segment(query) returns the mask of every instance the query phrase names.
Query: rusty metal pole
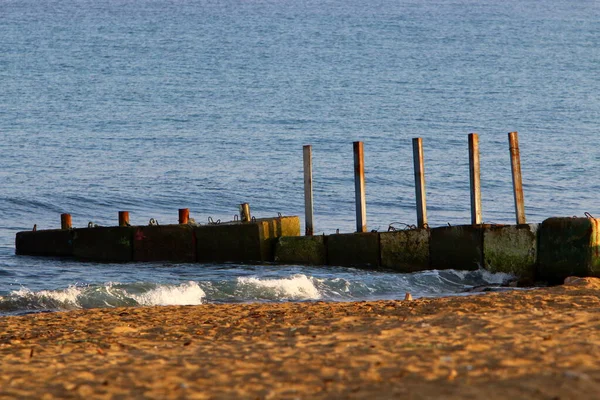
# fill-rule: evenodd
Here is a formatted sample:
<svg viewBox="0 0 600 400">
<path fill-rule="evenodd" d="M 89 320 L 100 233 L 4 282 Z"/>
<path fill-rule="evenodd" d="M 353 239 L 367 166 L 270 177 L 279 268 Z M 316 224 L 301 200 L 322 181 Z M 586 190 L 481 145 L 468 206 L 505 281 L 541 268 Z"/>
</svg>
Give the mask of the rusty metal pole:
<svg viewBox="0 0 600 400">
<path fill-rule="evenodd" d="M 359 141 L 353 142 L 354 156 L 355 186 L 356 217 L 357 232 L 367 232 L 366 209 L 365 184 L 364 167 L 364 154 L 363 143 Z"/>
<path fill-rule="evenodd" d="M 314 232 L 313 209 L 313 194 L 312 171 L 312 149 L 311 145 L 305 145 L 303 148 L 304 183 L 305 216 L 305 236 L 312 236 Z"/>
<path fill-rule="evenodd" d="M 189 220 L 189 210 L 188 208 L 178 209 L 179 219 L 179 224 L 188 224 Z"/>
<path fill-rule="evenodd" d="M 413 138 L 412 142 L 413 144 L 413 155 L 414 167 L 415 187 L 416 203 L 417 215 L 417 226 L 420 228 L 425 228 L 428 224 L 427 220 L 426 199 L 425 185 L 424 164 L 424 159 L 422 143 L 422 138 Z"/>
<path fill-rule="evenodd" d="M 508 133 L 511 162 L 512 175 L 514 199 L 515 206 L 516 222 L 518 224 L 525 224 L 526 220 L 524 202 L 524 196 L 522 184 L 522 178 L 520 160 L 520 153 L 518 139 L 518 132 L 511 132 Z"/>
<path fill-rule="evenodd" d="M 61 215 L 61 229 L 65 230 L 66 229 L 71 229 L 72 227 L 72 219 L 70 214 L 64 213 L 62 214 Z"/>
<path fill-rule="evenodd" d="M 240 204 L 240 220 L 243 222 L 250 222 L 251 220 L 250 208 L 248 203 L 244 203 Z"/>
<path fill-rule="evenodd" d="M 127 211 L 119 211 L 118 214 L 119 222 L 119 226 L 122 227 L 126 226 L 130 226 L 129 219 L 129 212 Z"/>
<path fill-rule="evenodd" d="M 481 196 L 480 173 L 479 142 L 478 135 L 472 132 L 469 136 L 469 157 L 470 175 L 471 209 L 471 223 L 474 225 L 478 225 L 482 223 Z"/>
</svg>

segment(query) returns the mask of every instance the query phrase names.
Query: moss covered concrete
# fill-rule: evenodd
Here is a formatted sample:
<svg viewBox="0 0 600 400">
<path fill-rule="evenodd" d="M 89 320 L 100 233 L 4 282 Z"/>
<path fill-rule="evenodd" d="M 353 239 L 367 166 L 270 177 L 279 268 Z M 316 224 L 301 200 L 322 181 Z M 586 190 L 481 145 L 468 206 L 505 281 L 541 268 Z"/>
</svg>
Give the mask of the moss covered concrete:
<svg viewBox="0 0 600 400">
<path fill-rule="evenodd" d="M 279 263 L 288 264 L 319 265 L 327 265 L 326 241 L 327 237 L 320 235 L 318 236 L 295 236 L 291 237 L 287 236 L 281 237 L 277 240 L 274 260 Z"/>
<path fill-rule="evenodd" d="M 567 276 L 600 276 L 600 220 L 592 218 L 550 218 L 542 222 L 540 229 L 538 255 L 538 278 L 553 283 L 561 283 Z"/>
<path fill-rule="evenodd" d="M 262 261 L 274 262 L 275 254 L 275 248 L 278 238 L 285 236 L 291 237 L 300 236 L 300 222 L 299 217 L 295 216 L 281 216 L 283 217 L 259 219 L 254 221 L 259 227 L 259 231 L 261 246 L 261 257 Z"/>
<path fill-rule="evenodd" d="M 145 262 L 156 261 L 196 262 L 196 240 L 193 228 L 188 225 L 162 225 L 160 226 L 148 226 L 136 227 L 133 243 L 133 261 Z"/>
<path fill-rule="evenodd" d="M 483 265 L 483 230 L 489 225 L 464 225 L 460 226 L 452 226 L 440 227 L 431 229 L 430 244 L 430 259 L 432 269 L 439 269 L 475 270 Z"/>
<path fill-rule="evenodd" d="M 405 273 L 425 270 L 430 269 L 429 250 L 429 242 L 430 234 L 428 229 L 412 229 L 389 232 L 383 232 L 379 234 L 380 240 L 381 264 L 382 267 Z"/>
<path fill-rule="evenodd" d="M 327 256 L 329 265 L 346 266 L 353 266 L 367 268 L 376 268 L 380 266 L 379 233 L 373 232 L 366 233 L 334 234 L 329 236 L 326 243 L 327 247 Z"/>
<path fill-rule="evenodd" d="M 18 232 L 15 241 L 16 254 L 21 255 L 50 256 L 63 257 L 68 257 L 73 255 L 73 243 L 74 231 L 70 229 L 68 230 L 51 230 L 29 231 Z"/>
<path fill-rule="evenodd" d="M 132 261 L 133 257 L 133 251 L 132 242 L 135 229 L 132 227 L 96 227 L 92 228 L 86 228 L 74 229 L 73 244 L 73 254 L 77 259 L 104 262 L 125 262 Z"/>
<path fill-rule="evenodd" d="M 529 281 L 533 280 L 535 276 L 537 256 L 537 240 L 538 224 L 525 224 L 521 225 L 503 225 L 491 226 L 483 230 L 483 241 L 484 267 L 491 272 L 500 272 L 512 274 L 518 277 Z"/>
<path fill-rule="evenodd" d="M 222 224 L 196 227 L 195 231 L 197 243 L 197 259 L 201 262 L 273 262 L 276 239 L 281 236 L 294 236 L 300 234 L 300 222 L 297 216 L 284 217 L 259 219 L 248 222 L 233 222 Z"/>
</svg>

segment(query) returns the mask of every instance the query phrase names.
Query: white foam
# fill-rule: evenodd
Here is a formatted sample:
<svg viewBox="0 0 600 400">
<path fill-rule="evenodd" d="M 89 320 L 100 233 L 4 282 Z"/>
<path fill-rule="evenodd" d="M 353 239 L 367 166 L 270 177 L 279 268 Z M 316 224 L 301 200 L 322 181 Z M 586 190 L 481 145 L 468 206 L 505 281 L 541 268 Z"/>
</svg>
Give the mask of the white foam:
<svg viewBox="0 0 600 400">
<path fill-rule="evenodd" d="M 127 296 L 133 298 L 138 304 L 146 306 L 161 305 L 197 305 L 202 304 L 202 300 L 206 297 L 206 293 L 202 289 L 194 280 L 180 285 L 162 285 L 145 293 L 137 295 L 133 294 L 127 294 Z"/>
<path fill-rule="evenodd" d="M 496 284 L 500 285 L 505 283 L 513 279 L 515 279 L 515 275 L 509 274 L 510 273 L 497 272 L 493 273 L 484 269 L 480 269 L 481 275 L 482 275 L 482 279 L 490 284 Z"/>
<path fill-rule="evenodd" d="M 22 288 L 17 291 L 12 291 L 11 296 L 19 297 L 34 300 L 48 300 L 55 301 L 64 305 L 74 307 L 80 308 L 79 297 L 83 292 L 83 288 L 72 285 L 63 290 L 44 290 L 37 292 L 33 292 L 26 288 Z"/>
<path fill-rule="evenodd" d="M 296 274 L 287 278 L 275 279 L 260 279 L 256 277 L 238 277 L 237 280 L 239 286 L 249 286 L 268 293 L 263 293 L 262 297 L 272 297 L 272 295 L 279 299 L 308 300 L 313 300 L 320 299 L 321 295 L 311 279 L 303 274 Z"/>
</svg>

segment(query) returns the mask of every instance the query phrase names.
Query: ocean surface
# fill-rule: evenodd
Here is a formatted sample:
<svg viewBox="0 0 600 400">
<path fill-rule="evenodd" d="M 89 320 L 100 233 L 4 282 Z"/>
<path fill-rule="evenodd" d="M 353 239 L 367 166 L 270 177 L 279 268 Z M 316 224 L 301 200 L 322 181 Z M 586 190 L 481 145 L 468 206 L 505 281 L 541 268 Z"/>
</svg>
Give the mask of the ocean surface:
<svg viewBox="0 0 600 400">
<path fill-rule="evenodd" d="M 499 285 L 511 277 L 483 272 L 433 271 L 407 275 L 332 267 L 152 264 L 98 264 L 14 255 L 14 236 L 19 230 L 59 228 L 61 212 L 71 213 L 75 227 L 116 224 L 118 210 L 130 210 L 132 224 L 147 224 L 151 217 L 163 224 L 177 222 L 177 209 L 187 207 L 197 222 L 232 219 L 240 202 L 249 202 L 254 216 L 303 215 L 302 145 L 312 144 L 316 232 L 351 232 L 355 226 L 352 141 L 363 140 L 365 148 L 368 229 L 387 230 L 390 223 L 415 224 L 411 138 L 423 137 L 429 221 L 431 226 L 470 222 L 467 134 L 476 131 L 480 136 L 484 222 L 511 223 L 514 219 L 507 132 L 519 131 L 527 218 L 535 223 L 551 216 L 600 215 L 598 167 L 600 162 L 600 1 L 392 0 L 0 0 L 0 315 L 119 305 L 191 304 L 224 302 L 395 299 L 410 291 L 415 297 L 459 294 L 476 285 Z"/>
</svg>

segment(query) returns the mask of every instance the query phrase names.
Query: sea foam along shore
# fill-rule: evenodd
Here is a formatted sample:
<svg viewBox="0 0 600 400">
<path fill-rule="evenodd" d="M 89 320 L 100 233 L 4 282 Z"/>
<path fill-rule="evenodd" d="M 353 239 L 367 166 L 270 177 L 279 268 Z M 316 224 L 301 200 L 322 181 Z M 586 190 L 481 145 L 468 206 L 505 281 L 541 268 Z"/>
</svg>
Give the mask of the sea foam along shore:
<svg viewBox="0 0 600 400">
<path fill-rule="evenodd" d="M 56 398 L 75 397 L 112 398 L 404 398 L 594 398 L 600 390 L 600 279 L 585 278 L 558 287 L 467 296 L 416 300 L 336 303 L 316 302 L 265 304 L 240 304 L 94 309 L 0 318 L 0 398 Z"/>
</svg>

